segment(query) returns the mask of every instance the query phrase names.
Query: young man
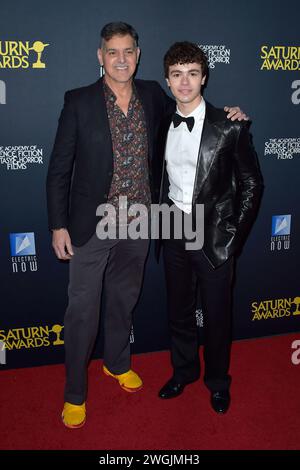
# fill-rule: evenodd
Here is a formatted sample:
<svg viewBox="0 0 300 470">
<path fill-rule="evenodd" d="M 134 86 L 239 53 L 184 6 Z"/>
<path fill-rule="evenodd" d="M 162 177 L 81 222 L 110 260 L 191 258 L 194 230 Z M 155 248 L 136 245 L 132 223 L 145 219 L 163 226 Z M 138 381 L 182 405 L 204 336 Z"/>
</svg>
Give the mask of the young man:
<svg viewBox="0 0 300 470">
<path fill-rule="evenodd" d="M 204 354 L 205 366 L 204 381 L 211 393 L 211 405 L 216 412 L 225 413 L 230 405 L 230 378 L 228 374 L 230 355 L 231 331 L 231 309 L 230 305 L 234 256 L 241 245 L 255 217 L 261 192 L 262 182 L 255 152 L 251 142 L 246 123 L 228 120 L 224 111 L 214 107 L 203 99 L 201 91 L 206 79 L 208 69 L 206 56 L 195 43 L 179 42 L 171 46 L 164 58 L 165 77 L 177 104 L 177 113 L 168 115 L 162 122 L 157 165 L 160 183 L 160 202 L 175 206 L 176 213 L 191 219 L 198 230 L 203 230 L 203 226 L 198 227 L 195 215 L 197 204 L 204 204 L 204 244 L 202 249 L 187 249 L 186 238 L 178 239 L 174 236 L 163 242 L 168 304 L 168 311 L 171 334 L 171 358 L 174 371 L 172 377 L 159 392 L 160 399 L 174 398 L 182 393 L 186 385 L 197 380 L 200 374 L 197 331 L 195 312 L 196 299 L 194 273 L 198 280 L 204 314 Z"/>
<path fill-rule="evenodd" d="M 96 229 L 99 219 L 96 215 L 97 206 L 106 202 L 117 208 L 119 196 L 127 197 L 128 206 L 138 203 L 149 207 L 151 202 L 151 162 L 160 120 L 172 103 L 157 82 L 133 79 L 140 53 L 137 34 L 133 27 L 123 22 L 105 24 L 101 32 L 101 44 L 98 50 L 98 58 L 105 71 L 105 77 L 92 85 L 67 92 L 50 161 L 47 182 L 49 226 L 53 233 L 53 246 L 58 259 L 70 261 L 69 302 L 65 317 L 66 378 L 65 401 L 62 417 L 66 427 L 75 428 L 83 425 L 86 417 L 87 375 L 88 364 L 94 345 L 99 323 L 99 310 L 103 284 L 105 281 L 106 299 L 104 362 L 103 372 L 116 380 L 126 392 L 135 392 L 142 388 L 142 379 L 130 369 L 130 333 L 132 322 L 132 312 L 139 297 L 149 240 L 98 239 Z M 241 118 L 245 116 L 232 108 L 228 117 Z"/>
</svg>

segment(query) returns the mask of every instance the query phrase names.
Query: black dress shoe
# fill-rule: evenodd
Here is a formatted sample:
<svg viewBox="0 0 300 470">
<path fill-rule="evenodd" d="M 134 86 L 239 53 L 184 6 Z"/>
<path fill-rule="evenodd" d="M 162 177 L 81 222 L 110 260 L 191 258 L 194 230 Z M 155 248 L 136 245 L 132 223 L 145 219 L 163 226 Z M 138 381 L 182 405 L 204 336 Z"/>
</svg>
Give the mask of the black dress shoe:
<svg viewBox="0 0 300 470">
<path fill-rule="evenodd" d="M 226 391 L 212 392 L 211 395 L 211 405 L 215 412 L 224 414 L 225 413 L 226 413 L 230 405 L 230 394 L 228 390 L 224 390 Z"/>
<path fill-rule="evenodd" d="M 178 396 L 183 393 L 184 389 L 187 384 L 185 383 L 181 383 L 177 381 L 172 378 L 164 385 L 159 392 L 158 396 L 163 399 L 167 399 L 174 398 Z"/>
</svg>

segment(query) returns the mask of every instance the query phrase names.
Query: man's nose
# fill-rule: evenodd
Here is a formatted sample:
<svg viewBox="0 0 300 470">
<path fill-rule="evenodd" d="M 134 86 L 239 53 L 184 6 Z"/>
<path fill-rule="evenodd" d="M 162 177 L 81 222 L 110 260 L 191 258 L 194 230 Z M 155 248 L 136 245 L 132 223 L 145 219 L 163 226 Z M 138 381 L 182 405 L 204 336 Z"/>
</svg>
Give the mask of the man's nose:
<svg viewBox="0 0 300 470">
<path fill-rule="evenodd" d="M 119 58 L 118 56 L 119 62 L 124 63 L 125 61 L 125 55 L 123 51 L 120 51 L 119 54 Z"/>
<path fill-rule="evenodd" d="M 188 76 L 183 74 L 182 77 L 182 84 L 188 84 Z"/>
</svg>

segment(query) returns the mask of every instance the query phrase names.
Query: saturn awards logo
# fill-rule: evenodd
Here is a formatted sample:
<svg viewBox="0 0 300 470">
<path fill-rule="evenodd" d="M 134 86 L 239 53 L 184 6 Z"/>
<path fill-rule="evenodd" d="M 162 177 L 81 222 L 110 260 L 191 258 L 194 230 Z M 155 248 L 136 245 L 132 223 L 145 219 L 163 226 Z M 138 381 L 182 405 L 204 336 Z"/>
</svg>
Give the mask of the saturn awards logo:
<svg viewBox="0 0 300 470">
<path fill-rule="evenodd" d="M 272 46 L 266 45 L 261 46 L 260 57 L 262 60 L 261 70 L 286 71 L 296 71 L 300 70 L 300 46 L 290 46 L 276 45 Z"/>
<path fill-rule="evenodd" d="M 47 68 L 42 56 L 46 47 L 50 45 L 48 43 L 44 43 L 40 40 L 34 41 L 31 46 L 29 41 L 0 41 L 0 69 L 25 69 L 29 68 L 38 69 L 42 69 Z"/>
<path fill-rule="evenodd" d="M 31 326 L 27 327 L 13 328 L 6 330 L 0 330 L 0 340 L 4 346 L 5 349 L 10 350 L 30 349 L 43 347 L 56 346 L 60 346 L 64 344 L 64 340 L 62 338 L 63 326 L 59 324 L 55 324 L 51 326 L 47 325 L 41 326 Z"/>
<path fill-rule="evenodd" d="M 298 296 L 296 297 L 263 300 L 252 302 L 251 306 L 252 316 L 252 321 L 258 320 L 259 321 L 264 320 L 277 319 L 281 319 L 287 317 L 292 317 L 300 315 L 300 297 Z"/>
</svg>

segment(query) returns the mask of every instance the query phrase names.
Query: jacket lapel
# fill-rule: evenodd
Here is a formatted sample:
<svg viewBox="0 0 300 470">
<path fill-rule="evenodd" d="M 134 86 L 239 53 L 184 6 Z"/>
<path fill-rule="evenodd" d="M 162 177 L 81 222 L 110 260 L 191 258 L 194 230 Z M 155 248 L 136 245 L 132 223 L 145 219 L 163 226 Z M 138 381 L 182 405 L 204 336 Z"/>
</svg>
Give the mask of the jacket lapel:
<svg viewBox="0 0 300 470">
<path fill-rule="evenodd" d="M 193 198 L 192 200 L 194 204 L 204 184 L 208 177 L 210 171 L 214 162 L 220 140 L 221 135 L 219 126 L 215 124 L 213 108 L 209 103 L 206 103 L 206 111 L 199 150 L 194 185 Z"/>
<path fill-rule="evenodd" d="M 164 118 L 161 124 L 159 135 L 158 140 L 159 138 L 159 144 L 158 146 L 160 150 L 160 154 L 163 160 L 162 166 L 160 190 L 159 201 L 163 202 L 168 190 L 168 177 L 166 169 L 166 147 L 169 128 L 172 121 L 173 113 Z"/>
<path fill-rule="evenodd" d="M 99 80 L 91 86 L 88 102 L 86 104 L 86 119 L 84 122 L 84 133 L 90 149 L 91 157 L 89 167 L 91 182 L 92 182 L 90 190 L 95 194 L 95 197 L 99 198 L 99 191 L 98 176 L 100 172 L 106 172 L 112 175 L 113 167 L 113 152 L 112 141 L 107 112 L 103 88 L 102 79 Z"/>
<path fill-rule="evenodd" d="M 96 140 L 100 141 L 102 136 L 105 140 L 106 151 L 112 155 L 112 145 L 111 136 L 105 100 L 102 81 L 102 77 L 94 84 L 91 97 L 92 101 L 92 113 L 91 115 L 93 123 L 92 130 L 93 134 L 96 133 Z M 145 115 L 146 124 L 149 149 L 149 154 L 152 158 L 153 129 L 152 131 L 153 123 L 152 125 L 153 117 L 151 98 L 144 87 L 140 84 L 139 80 L 134 82 L 138 96 L 142 104 Z M 103 142 L 101 148 L 103 152 Z"/>
<path fill-rule="evenodd" d="M 102 79 L 99 79 L 94 85 L 92 89 L 90 107 L 91 105 L 91 121 L 93 122 L 92 131 L 94 133 L 96 133 L 96 140 L 102 137 L 105 139 L 105 146 L 112 155 L 112 145 L 111 136 L 108 118 L 105 100 L 103 88 Z"/>
<path fill-rule="evenodd" d="M 143 83 L 138 80 L 134 80 L 134 85 L 136 89 L 137 94 L 141 102 L 144 111 L 146 124 L 147 135 L 148 141 L 149 158 L 151 161 L 153 154 L 153 117 L 152 98 L 149 94 L 149 90 L 141 84 Z"/>
</svg>

